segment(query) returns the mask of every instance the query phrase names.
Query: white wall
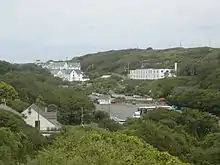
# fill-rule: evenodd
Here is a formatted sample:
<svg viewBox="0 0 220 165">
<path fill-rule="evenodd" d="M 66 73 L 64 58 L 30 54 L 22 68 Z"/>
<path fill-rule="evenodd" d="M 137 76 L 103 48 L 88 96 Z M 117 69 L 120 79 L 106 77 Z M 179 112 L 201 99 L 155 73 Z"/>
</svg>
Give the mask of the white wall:
<svg viewBox="0 0 220 165">
<path fill-rule="evenodd" d="M 173 70 L 171 69 L 138 69 L 136 70 L 131 70 L 130 72 L 130 76 L 129 74 L 130 79 L 145 80 L 155 80 L 165 78 L 164 72 L 165 73 L 167 70 L 169 74 L 168 73 L 168 77 L 172 77 L 173 76 L 169 73 Z"/>
<path fill-rule="evenodd" d="M 83 81 L 83 75 L 81 74 L 78 75 L 73 69 L 73 73 L 72 71 L 70 78 L 71 76 L 70 81 Z"/>
<path fill-rule="evenodd" d="M 27 117 L 24 119 L 27 124 L 33 127 L 35 127 L 35 121 L 38 121 L 38 114 L 35 110 L 31 109 L 31 113 L 29 115 L 28 111 L 29 111 L 28 109 L 22 112 L 22 114 L 23 114 Z M 48 130 L 48 128 L 52 129 L 56 128 L 55 125 L 50 122 L 45 118 L 43 116 L 39 115 L 40 125 L 40 130 Z"/>
<path fill-rule="evenodd" d="M 106 100 L 102 99 L 104 100 L 100 99 L 98 100 L 99 104 L 105 105 L 103 104 L 111 104 L 111 100 Z"/>
</svg>

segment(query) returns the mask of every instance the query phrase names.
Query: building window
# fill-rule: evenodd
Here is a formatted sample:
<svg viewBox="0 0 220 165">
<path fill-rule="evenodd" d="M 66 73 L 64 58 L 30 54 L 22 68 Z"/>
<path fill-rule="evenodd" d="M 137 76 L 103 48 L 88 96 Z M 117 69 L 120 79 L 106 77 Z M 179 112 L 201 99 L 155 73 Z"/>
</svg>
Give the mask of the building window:
<svg viewBox="0 0 220 165">
<path fill-rule="evenodd" d="M 40 127 L 40 121 L 36 120 L 35 123 L 35 128 L 39 129 Z"/>
</svg>

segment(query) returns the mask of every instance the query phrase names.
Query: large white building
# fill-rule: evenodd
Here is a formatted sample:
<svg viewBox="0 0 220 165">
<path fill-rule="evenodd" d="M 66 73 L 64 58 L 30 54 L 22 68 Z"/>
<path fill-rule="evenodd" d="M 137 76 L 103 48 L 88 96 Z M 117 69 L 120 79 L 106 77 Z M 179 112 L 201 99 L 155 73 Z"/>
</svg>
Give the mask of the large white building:
<svg viewBox="0 0 220 165">
<path fill-rule="evenodd" d="M 129 78 L 131 79 L 140 80 L 153 80 L 162 79 L 168 77 L 176 77 L 177 67 L 177 63 L 175 63 L 175 68 L 173 69 L 150 69 L 152 68 L 148 69 L 142 69 L 130 70 Z"/>
<path fill-rule="evenodd" d="M 40 64 L 43 68 L 47 68 L 51 73 L 52 74 L 56 77 L 58 77 L 66 81 L 71 81 L 69 82 L 78 81 L 82 82 L 84 81 L 88 81 L 89 79 L 89 78 L 85 76 L 85 75 L 81 70 L 81 64 L 78 62 L 65 62 L 61 61 L 57 62 L 55 61 L 51 61 L 43 64 L 38 63 L 39 66 Z"/>
</svg>

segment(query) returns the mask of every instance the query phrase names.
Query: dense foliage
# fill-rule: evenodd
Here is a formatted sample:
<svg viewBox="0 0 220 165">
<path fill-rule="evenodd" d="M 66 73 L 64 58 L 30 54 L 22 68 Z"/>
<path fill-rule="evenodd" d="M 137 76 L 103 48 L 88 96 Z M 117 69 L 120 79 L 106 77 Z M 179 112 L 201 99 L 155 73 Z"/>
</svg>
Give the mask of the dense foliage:
<svg viewBox="0 0 220 165">
<path fill-rule="evenodd" d="M 159 152 L 149 145 L 143 142 L 139 139 L 135 137 L 131 136 L 124 135 L 120 133 L 112 133 L 101 130 L 96 130 L 88 127 L 86 128 L 68 128 L 68 131 L 54 141 L 53 145 L 46 150 L 40 153 L 40 155 L 34 160 L 29 163 L 29 165 L 62 165 L 60 164 L 70 165 L 74 164 L 81 165 L 85 165 L 89 164 L 94 165 L 100 164 L 101 165 L 108 165 L 112 164 L 119 165 L 168 165 L 183 165 L 186 163 L 181 163 L 178 159 L 172 156 L 165 152 Z"/>
<path fill-rule="evenodd" d="M 184 161 L 193 163 L 197 165 L 216 165 L 220 164 L 220 160 L 218 155 L 220 155 L 219 145 L 220 139 L 218 139 L 220 131 L 217 119 L 209 114 L 200 112 L 197 110 L 187 110 L 182 113 L 163 109 L 158 109 L 160 110 L 151 111 L 146 114 L 143 119 L 139 120 L 128 120 L 124 126 L 123 132 L 129 135 L 133 135 L 137 136 L 141 138 L 148 143 L 152 145 L 161 151 L 166 151 L 173 155 L 177 156 Z"/>
<path fill-rule="evenodd" d="M 81 108 L 84 108 L 85 121 L 90 122 L 93 114 L 94 107 L 93 103 L 89 101 L 89 98 L 85 95 L 84 91 L 74 87 L 70 86 L 67 88 L 63 87 L 63 85 L 68 85 L 59 78 L 55 78 L 48 71 L 37 66 L 33 64 L 14 65 L 4 62 L 0 62 L 0 67 L 5 68 L 2 72 L 1 79 L 3 81 L 0 85 L 0 98 L 6 98 L 3 94 L 7 93 L 7 98 L 8 105 L 20 112 L 26 108 L 31 104 L 36 103 L 46 106 L 55 105 L 59 113 L 59 121 L 64 124 L 80 124 Z"/>
<path fill-rule="evenodd" d="M 25 163 L 27 160 L 27 156 L 32 157 L 37 154 L 37 151 L 46 145 L 47 145 L 47 141 L 36 129 L 31 127 L 25 123 L 21 117 L 13 114 L 11 112 L 3 111 L 5 110 L 0 110 L 0 164 L 10 165 L 14 165 L 20 162 L 21 163 Z"/>
</svg>

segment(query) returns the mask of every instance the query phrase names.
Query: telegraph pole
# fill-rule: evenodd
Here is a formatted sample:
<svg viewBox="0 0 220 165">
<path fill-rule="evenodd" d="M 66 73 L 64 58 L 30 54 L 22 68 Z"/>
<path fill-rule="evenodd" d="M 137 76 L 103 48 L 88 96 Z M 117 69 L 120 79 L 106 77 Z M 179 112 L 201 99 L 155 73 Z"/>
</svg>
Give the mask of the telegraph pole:
<svg viewBox="0 0 220 165">
<path fill-rule="evenodd" d="M 108 105 L 108 111 L 110 118 L 111 116 L 111 114 L 110 103 Z"/>
<path fill-rule="evenodd" d="M 127 64 L 127 71 L 128 69 L 127 77 L 130 73 L 130 63 Z"/>
<path fill-rule="evenodd" d="M 84 114 L 83 110 L 84 110 L 82 106 L 81 109 L 81 126 L 84 126 L 84 117 L 83 112 Z"/>
<path fill-rule="evenodd" d="M 40 126 L 39 113 L 40 109 L 37 105 L 38 109 L 38 129 L 40 132 Z"/>
</svg>

